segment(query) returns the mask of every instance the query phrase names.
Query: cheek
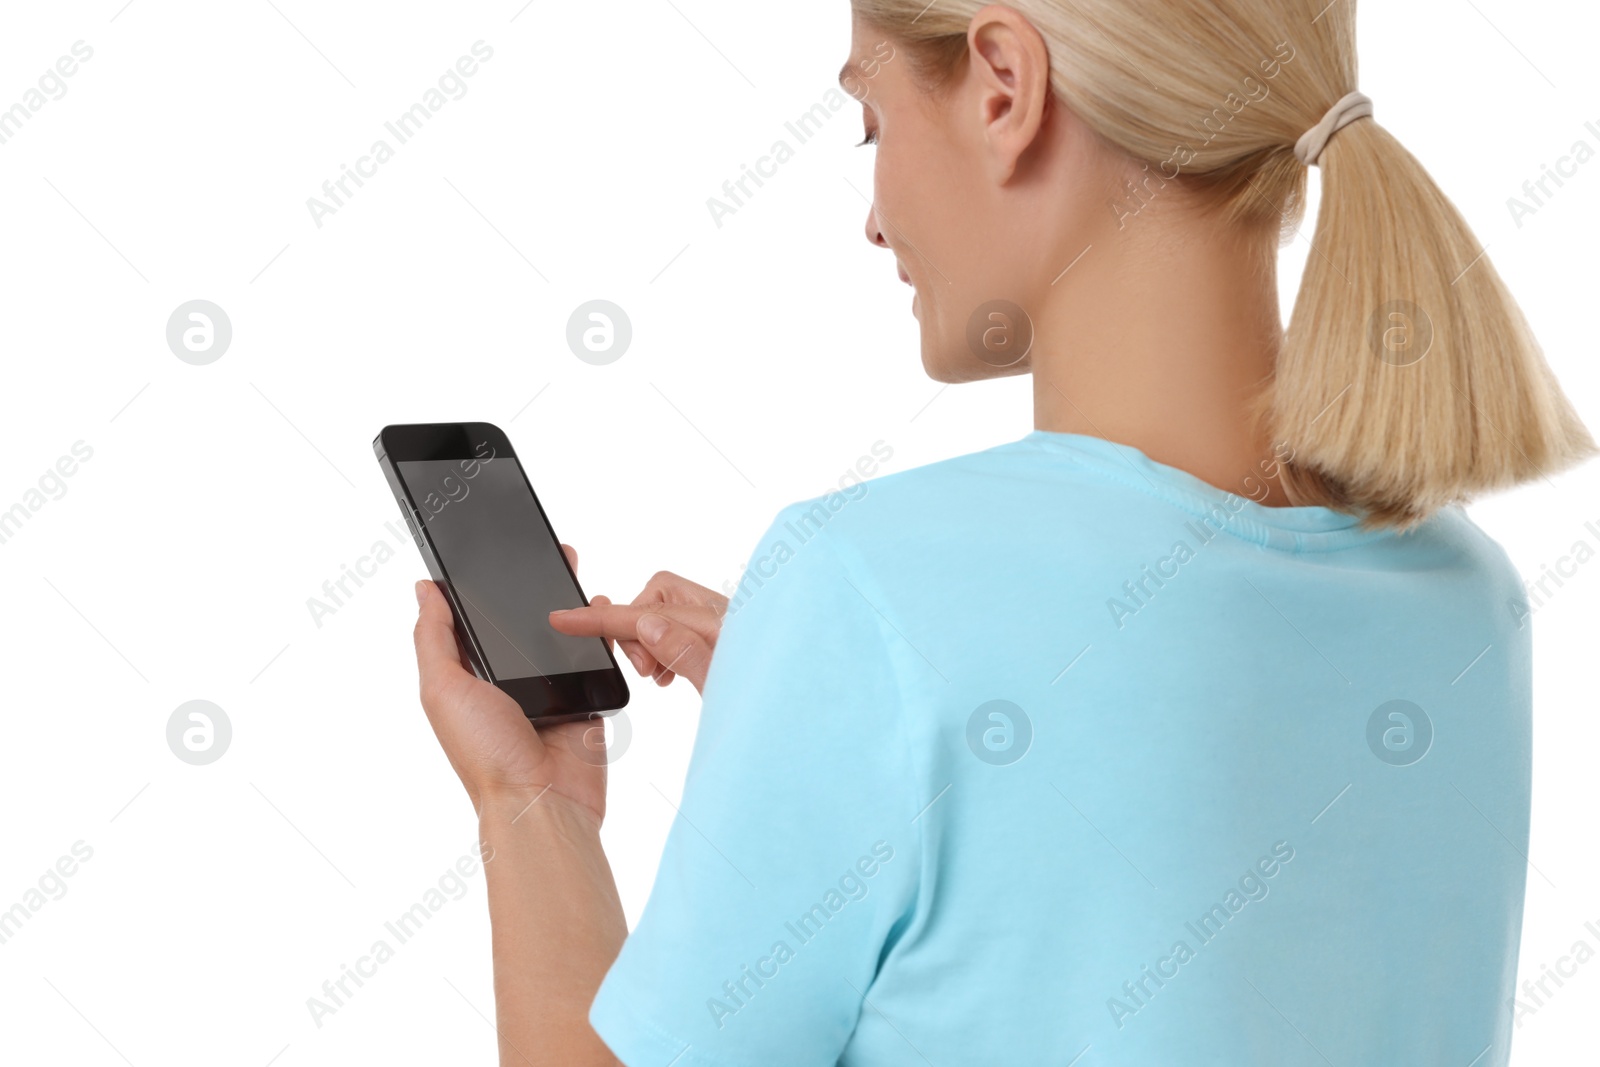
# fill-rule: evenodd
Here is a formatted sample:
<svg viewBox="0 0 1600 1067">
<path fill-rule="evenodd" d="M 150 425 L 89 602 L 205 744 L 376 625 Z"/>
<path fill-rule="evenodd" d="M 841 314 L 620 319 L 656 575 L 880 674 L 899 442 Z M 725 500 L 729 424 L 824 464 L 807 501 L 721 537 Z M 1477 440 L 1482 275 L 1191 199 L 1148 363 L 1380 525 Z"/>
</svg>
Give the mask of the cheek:
<svg viewBox="0 0 1600 1067">
<path fill-rule="evenodd" d="M 960 262 L 968 240 L 968 219 L 975 207 L 967 175 L 959 170 L 959 162 L 930 130 L 904 130 L 893 144 L 880 144 L 874 173 L 875 199 L 885 237 L 920 285 L 942 280 L 950 271 L 949 261 Z"/>
<path fill-rule="evenodd" d="M 874 162 L 873 183 L 873 203 L 879 214 L 878 222 L 891 246 L 898 248 L 899 242 L 895 227 L 902 225 L 901 217 L 904 213 L 903 199 L 906 189 L 901 163 L 891 152 L 887 152 L 880 147 Z"/>
<path fill-rule="evenodd" d="M 926 170 L 905 152 L 884 151 L 880 146 L 874 173 L 874 201 L 878 225 L 888 245 L 909 275 L 925 314 L 931 300 L 936 300 L 941 278 L 939 265 L 944 213 L 935 190 L 931 189 Z"/>
<path fill-rule="evenodd" d="M 930 188 L 926 171 L 907 155 L 880 151 L 874 173 L 874 205 L 877 212 L 877 221 L 885 240 L 920 289 L 937 276 L 928 262 L 928 257 L 938 258 L 934 249 L 940 245 L 943 212 L 935 191 Z"/>
</svg>

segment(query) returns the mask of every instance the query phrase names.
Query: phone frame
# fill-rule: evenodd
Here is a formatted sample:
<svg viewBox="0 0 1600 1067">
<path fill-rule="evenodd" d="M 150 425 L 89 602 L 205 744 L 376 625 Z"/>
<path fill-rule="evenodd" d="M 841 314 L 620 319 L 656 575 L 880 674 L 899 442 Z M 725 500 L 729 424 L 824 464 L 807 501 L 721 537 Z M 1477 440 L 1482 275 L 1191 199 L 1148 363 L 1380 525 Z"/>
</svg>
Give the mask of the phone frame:
<svg viewBox="0 0 1600 1067">
<path fill-rule="evenodd" d="M 611 663 L 609 670 L 578 671 L 552 675 L 501 679 L 496 676 L 472 627 L 449 574 L 427 531 L 427 524 L 396 464 L 422 460 L 484 460 L 475 449 L 480 441 L 494 447 L 491 459 L 518 458 L 506 434 L 492 423 L 474 422 L 388 425 L 372 441 L 378 461 L 429 572 L 450 605 L 457 634 L 475 675 L 511 696 L 535 726 L 591 719 L 619 711 L 629 702 L 629 689 L 611 648 L 599 637 Z M 589 602 L 519 459 L 517 464 L 522 480 L 584 606 Z"/>
</svg>

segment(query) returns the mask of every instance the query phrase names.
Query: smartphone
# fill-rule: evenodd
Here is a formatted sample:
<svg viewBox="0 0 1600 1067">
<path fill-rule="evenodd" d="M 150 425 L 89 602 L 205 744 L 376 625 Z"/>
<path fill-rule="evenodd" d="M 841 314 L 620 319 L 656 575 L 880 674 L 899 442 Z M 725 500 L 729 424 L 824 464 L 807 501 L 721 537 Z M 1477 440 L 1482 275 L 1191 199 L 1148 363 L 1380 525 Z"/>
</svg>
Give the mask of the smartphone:
<svg viewBox="0 0 1600 1067">
<path fill-rule="evenodd" d="M 593 718 L 625 707 L 629 696 L 625 679 L 604 639 L 561 634 L 548 624 L 549 611 L 589 604 L 505 432 L 488 423 L 387 425 L 373 441 L 377 458 L 430 573 L 444 593 L 453 611 L 455 628 L 475 674 L 515 698 L 529 719 L 540 725 Z"/>
</svg>

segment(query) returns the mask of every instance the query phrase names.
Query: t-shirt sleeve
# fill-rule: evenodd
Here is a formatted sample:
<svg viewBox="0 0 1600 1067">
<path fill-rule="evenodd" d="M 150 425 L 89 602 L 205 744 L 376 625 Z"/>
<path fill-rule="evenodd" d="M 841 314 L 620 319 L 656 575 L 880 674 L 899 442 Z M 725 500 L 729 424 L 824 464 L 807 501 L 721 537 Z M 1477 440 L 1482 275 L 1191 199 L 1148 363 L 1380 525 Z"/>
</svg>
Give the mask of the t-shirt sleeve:
<svg viewBox="0 0 1600 1067">
<path fill-rule="evenodd" d="M 726 615 L 704 688 L 701 717 L 679 808 L 645 909 L 593 1001 L 589 1021 L 626 1067 L 832 1067 L 847 1044 L 882 958 L 912 913 L 922 850 L 901 696 L 889 647 L 896 631 L 871 600 L 872 588 L 844 546 L 829 543 L 837 532 L 817 525 L 816 505 L 805 501 L 782 510 L 762 538 Z"/>
</svg>

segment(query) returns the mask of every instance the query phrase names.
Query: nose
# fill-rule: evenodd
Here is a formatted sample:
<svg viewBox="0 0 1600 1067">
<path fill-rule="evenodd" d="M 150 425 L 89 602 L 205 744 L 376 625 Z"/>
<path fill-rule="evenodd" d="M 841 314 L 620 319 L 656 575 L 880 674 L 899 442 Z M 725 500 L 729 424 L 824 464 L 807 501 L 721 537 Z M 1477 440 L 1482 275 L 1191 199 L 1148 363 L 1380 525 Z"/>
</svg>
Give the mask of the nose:
<svg viewBox="0 0 1600 1067">
<path fill-rule="evenodd" d="M 887 242 L 878 223 L 878 219 L 875 204 L 870 207 L 866 218 L 865 231 L 866 239 L 872 244 L 878 247 L 885 248 L 889 247 Z"/>
</svg>

